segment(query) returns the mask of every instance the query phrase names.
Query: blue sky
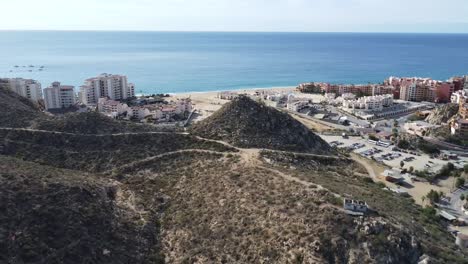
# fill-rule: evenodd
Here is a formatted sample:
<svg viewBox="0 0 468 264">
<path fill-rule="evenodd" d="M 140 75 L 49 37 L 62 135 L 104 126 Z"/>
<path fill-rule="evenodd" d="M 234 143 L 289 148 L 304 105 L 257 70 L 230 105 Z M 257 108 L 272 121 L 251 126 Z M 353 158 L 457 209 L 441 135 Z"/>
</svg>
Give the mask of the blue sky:
<svg viewBox="0 0 468 264">
<path fill-rule="evenodd" d="M 0 0 L 3 12 L 0 17 L 0 29 L 8 30 L 23 29 L 64 30 L 140 30 L 199 31 L 279 31 L 324 32 L 437 32 L 450 33 L 459 32 L 468 33 L 468 0 L 302 0 Z"/>
</svg>

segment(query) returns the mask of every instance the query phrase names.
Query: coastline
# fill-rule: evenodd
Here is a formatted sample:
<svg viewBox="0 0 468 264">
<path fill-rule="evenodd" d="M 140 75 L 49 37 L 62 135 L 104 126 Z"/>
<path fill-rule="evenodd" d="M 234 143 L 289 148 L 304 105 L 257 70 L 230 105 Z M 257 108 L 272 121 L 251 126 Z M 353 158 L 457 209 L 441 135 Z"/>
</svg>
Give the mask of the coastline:
<svg viewBox="0 0 468 264">
<path fill-rule="evenodd" d="M 256 91 L 262 90 L 265 91 L 286 92 L 295 90 L 297 88 L 294 86 L 287 86 L 285 87 L 276 87 L 254 88 L 248 88 L 228 90 L 209 91 L 203 92 L 193 92 L 179 93 L 169 94 L 171 99 L 181 99 L 189 97 L 192 101 L 194 107 L 198 112 L 199 116 L 198 116 L 197 120 L 201 120 L 205 118 L 222 107 L 222 106 L 229 101 L 217 98 L 218 93 L 223 92 L 236 92 L 241 93 L 252 94 Z"/>
<path fill-rule="evenodd" d="M 293 90 L 298 86 L 273 86 L 273 87 L 245 88 L 233 89 L 213 90 L 202 91 L 184 92 L 166 93 L 172 96 L 180 96 L 187 95 L 215 93 L 226 92 L 251 92 L 259 90 L 283 91 Z"/>
</svg>

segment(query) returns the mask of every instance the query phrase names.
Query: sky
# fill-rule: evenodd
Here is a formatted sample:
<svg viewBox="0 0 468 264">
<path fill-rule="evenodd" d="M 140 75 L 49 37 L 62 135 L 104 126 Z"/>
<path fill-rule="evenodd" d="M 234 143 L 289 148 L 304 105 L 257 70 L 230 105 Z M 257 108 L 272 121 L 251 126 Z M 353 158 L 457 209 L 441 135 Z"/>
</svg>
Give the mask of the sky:
<svg viewBox="0 0 468 264">
<path fill-rule="evenodd" d="M 3 11 L 0 16 L 0 30 L 128 30 L 151 31 L 251 31 L 306 32 L 409 32 L 468 33 L 468 0 L 463 0 L 0 0 L 0 4 Z"/>
</svg>

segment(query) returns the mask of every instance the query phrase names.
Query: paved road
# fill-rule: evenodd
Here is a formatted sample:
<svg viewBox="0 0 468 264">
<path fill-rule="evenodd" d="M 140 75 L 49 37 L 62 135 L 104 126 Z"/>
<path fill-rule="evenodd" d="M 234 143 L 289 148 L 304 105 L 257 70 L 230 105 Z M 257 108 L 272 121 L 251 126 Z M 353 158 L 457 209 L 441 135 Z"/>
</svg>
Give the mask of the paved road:
<svg viewBox="0 0 468 264">
<path fill-rule="evenodd" d="M 464 148 L 460 146 L 446 142 L 439 140 L 435 138 L 429 137 L 423 137 L 423 139 L 433 144 L 446 148 L 451 150 L 462 151 L 468 151 L 468 148 Z"/>
<path fill-rule="evenodd" d="M 465 203 L 465 202 L 460 199 L 461 194 L 465 194 L 466 197 L 468 194 L 468 185 L 464 185 L 466 186 L 459 188 L 454 191 L 450 193 L 446 194 L 446 196 L 450 198 L 450 201 L 441 203 L 441 207 L 446 211 L 455 216 L 463 219 L 468 222 L 468 215 L 463 212 L 462 207 Z"/>
</svg>

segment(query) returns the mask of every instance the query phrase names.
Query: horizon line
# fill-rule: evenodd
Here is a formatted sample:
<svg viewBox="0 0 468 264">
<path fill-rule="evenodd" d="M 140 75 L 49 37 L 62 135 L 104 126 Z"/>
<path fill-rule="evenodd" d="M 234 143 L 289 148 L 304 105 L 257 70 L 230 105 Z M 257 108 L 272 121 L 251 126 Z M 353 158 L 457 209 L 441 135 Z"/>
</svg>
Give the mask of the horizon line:
<svg viewBox="0 0 468 264">
<path fill-rule="evenodd" d="M 208 30 L 143 30 L 133 29 L 127 30 L 105 29 L 0 29 L 0 32 L 124 32 L 147 33 L 152 33 L 150 32 L 159 33 L 313 33 L 336 34 L 452 34 L 467 35 L 468 32 L 410 32 L 388 31 L 321 31 L 252 31 L 232 30 L 228 31 Z"/>
</svg>

